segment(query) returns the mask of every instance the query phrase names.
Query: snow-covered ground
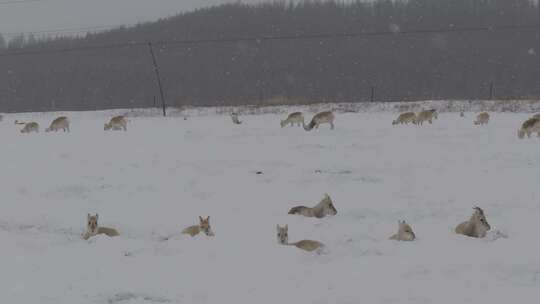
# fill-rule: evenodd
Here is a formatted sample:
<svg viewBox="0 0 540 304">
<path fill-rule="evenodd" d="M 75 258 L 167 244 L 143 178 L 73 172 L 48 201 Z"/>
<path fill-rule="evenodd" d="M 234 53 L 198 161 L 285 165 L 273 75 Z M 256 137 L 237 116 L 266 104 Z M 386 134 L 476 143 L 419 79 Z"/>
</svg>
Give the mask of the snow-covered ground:
<svg viewBox="0 0 540 304">
<path fill-rule="evenodd" d="M 280 128 L 279 121 L 284 115 L 267 114 L 241 117 L 245 124 L 233 125 L 228 116 L 212 115 L 183 118 L 132 117 L 128 132 L 104 132 L 105 113 L 70 113 L 72 133 L 20 135 L 13 124 L 13 119 L 36 120 L 44 130 L 54 114 L 7 115 L 0 125 L 2 144 L 0 161 L 1 201 L 0 224 L 0 303 L 80 304 L 89 303 L 131 304 L 150 303 L 433 303 L 537 303 L 540 287 L 540 240 L 538 236 L 540 212 L 540 138 L 518 140 L 515 130 L 530 114 L 493 113 L 491 123 L 484 127 L 473 126 L 473 113 L 462 119 L 455 113 L 442 113 L 434 124 L 422 127 L 390 125 L 395 113 L 338 114 L 334 131 L 325 126 L 309 133 L 300 128 Z M 473 239 L 453 234 L 454 225 L 469 218 L 476 204 L 484 209 L 493 230 L 508 236 L 500 239 L 494 231 L 485 239 Z M 297 204 L 314 205 L 327 191 L 333 199 L 339 214 L 331 218 L 313 219 L 287 215 L 289 208 Z M 289 240 L 312 239 L 325 243 L 329 251 L 323 256 L 276 244 L 276 224 L 289 224 Z M 96 237 L 87 242 L 79 238 L 85 227 L 86 214 L 98 212 L 101 225 L 118 228 L 122 235 L 116 238 Z M 198 216 L 210 215 L 215 237 L 198 236 L 192 239 L 179 233 L 183 227 L 197 223 Z M 419 239 L 409 243 L 388 240 L 402 218 L 411 224 Z"/>
</svg>

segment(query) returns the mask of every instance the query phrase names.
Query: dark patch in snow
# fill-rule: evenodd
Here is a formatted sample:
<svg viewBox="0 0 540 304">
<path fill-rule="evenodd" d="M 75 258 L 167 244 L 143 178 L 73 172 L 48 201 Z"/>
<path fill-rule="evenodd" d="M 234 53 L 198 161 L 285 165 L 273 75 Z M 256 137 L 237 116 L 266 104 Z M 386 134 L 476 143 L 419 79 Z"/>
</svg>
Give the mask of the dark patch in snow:
<svg viewBox="0 0 540 304">
<path fill-rule="evenodd" d="M 139 303 L 142 301 L 150 303 L 169 303 L 172 301 L 171 300 L 161 297 L 146 295 L 142 294 L 126 293 L 119 293 L 115 295 L 107 300 L 107 303 L 110 304 L 117 304 L 115 303 L 126 304 L 135 301 Z"/>
</svg>

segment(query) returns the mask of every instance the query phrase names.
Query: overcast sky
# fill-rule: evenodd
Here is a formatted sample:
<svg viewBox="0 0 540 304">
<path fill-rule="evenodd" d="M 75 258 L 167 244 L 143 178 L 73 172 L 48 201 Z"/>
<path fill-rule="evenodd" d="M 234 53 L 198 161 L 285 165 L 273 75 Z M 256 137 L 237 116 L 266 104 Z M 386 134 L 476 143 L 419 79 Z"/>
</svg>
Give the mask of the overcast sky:
<svg viewBox="0 0 540 304">
<path fill-rule="evenodd" d="M 14 33 L 62 29 L 117 25 L 124 24 L 132 24 L 142 21 L 149 21 L 173 15 L 179 12 L 217 4 L 238 1 L 232 0 L 43 0 L 35 2 L 4 4 L 14 0 L 0 0 L 0 32 L 9 38 Z M 264 0 L 244 0 L 241 2 L 256 3 Z"/>
</svg>

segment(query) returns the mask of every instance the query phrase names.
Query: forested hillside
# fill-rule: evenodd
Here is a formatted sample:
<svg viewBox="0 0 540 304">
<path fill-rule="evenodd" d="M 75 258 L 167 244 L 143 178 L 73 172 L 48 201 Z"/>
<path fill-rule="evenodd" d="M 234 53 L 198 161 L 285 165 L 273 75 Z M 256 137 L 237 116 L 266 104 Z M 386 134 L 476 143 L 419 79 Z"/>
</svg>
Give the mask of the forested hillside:
<svg viewBox="0 0 540 304">
<path fill-rule="evenodd" d="M 526 0 L 424 0 L 394 1 L 385 0 L 374 2 L 310 1 L 293 4 L 284 2 L 256 5 L 232 4 L 202 9 L 150 23 L 77 37 L 60 37 L 49 39 L 22 36 L 0 45 L 0 111 L 68 110 L 152 106 L 159 93 L 148 47 L 144 42 L 153 42 L 162 77 L 165 97 L 169 105 L 223 105 L 328 102 L 351 102 L 370 101 L 373 86 L 377 101 L 437 99 L 487 99 L 493 82 L 495 98 L 540 97 L 540 9 L 536 3 Z M 252 41 L 237 38 L 265 37 L 269 36 L 289 38 Z M 227 41 L 180 43 L 180 41 L 221 40 Z M 80 49 L 75 51 L 49 52 L 56 49 Z M 124 45 L 116 48 L 98 47 L 113 44 Z M 477 30 L 482 27 L 493 27 L 491 31 Z M 313 35 L 324 35 L 319 38 L 307 37 Z"/>
</svg>

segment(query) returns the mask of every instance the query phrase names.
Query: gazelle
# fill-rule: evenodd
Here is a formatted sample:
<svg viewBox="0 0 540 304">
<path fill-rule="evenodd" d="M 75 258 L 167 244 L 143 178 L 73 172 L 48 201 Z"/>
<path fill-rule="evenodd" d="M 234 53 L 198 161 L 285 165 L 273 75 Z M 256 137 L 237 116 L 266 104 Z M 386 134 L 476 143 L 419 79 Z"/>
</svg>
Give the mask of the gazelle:
<svg viewBox="0 0 540 304">
<path fill-rule="evenodd" d="M 335 115 L 330 111 L 324 111 L 326 112 L 321 112 L 317 114 L 313 117 L 311 121 L 308 125 L 304 125 L 304 130 L 308 131 L 312 130 L 314 128 L 318 129 L 318 127 L 322 124 L 326 123 L 330 124 L 332 130 L 334 129 L 334 125 Z"/>
<path fill-rule="evenodd" d="M 481 238 L 485 237 L 487 233 L 491 228 L 487 220 L 483 210 L 479 207 L 474 207 L 474 212 L 469 220 L 461 223 L 455 228 L 455 233 L 465 235 L 470 237 Z"/>
<path fill-rule="evenodd" d="M 288 115 L 288 116 L 285 120 L 281 120 L 280 124 L 282 128 L 289 124 L 292 126 L 295 124 L 299 125 L 297 126 L 301 126 L 305 125 L 304 117 L 302 113 L 303 112 L 295 112 Z"/>
<path fill-rule="evenodd" d="M 331 199 L 328 194 L 325 194 L 323 198 L 316 206 L 312 207 L 298 206 L 291 208 L 288 214 L 298 214 L 303 216 L 310 217 L 322 218 L 328 215 L 336 215 L 337 211 L 333 204 Z"/>
</svg>

